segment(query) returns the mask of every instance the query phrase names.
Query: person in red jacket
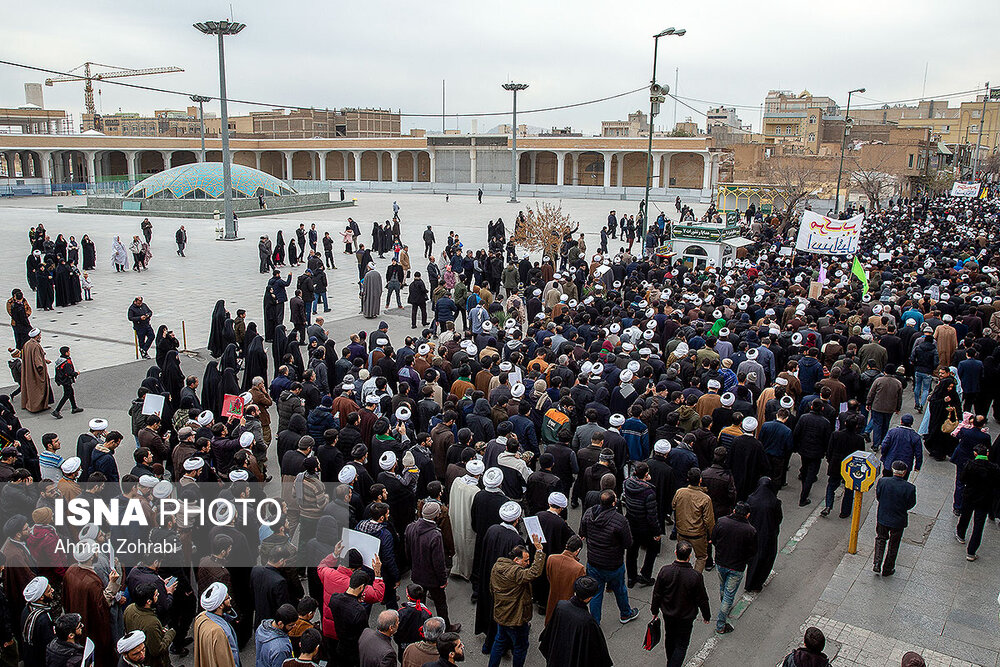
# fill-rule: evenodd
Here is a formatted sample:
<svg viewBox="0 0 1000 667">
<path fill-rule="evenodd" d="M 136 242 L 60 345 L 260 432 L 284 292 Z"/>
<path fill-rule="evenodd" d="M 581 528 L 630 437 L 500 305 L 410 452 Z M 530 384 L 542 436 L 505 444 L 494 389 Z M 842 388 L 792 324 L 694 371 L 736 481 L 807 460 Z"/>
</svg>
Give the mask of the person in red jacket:
<svg viewBox="0 0 1000 667">
<path fill-rule="evenodd" d="M 346 592 L 349 586 L 352 573 L 363 566 L 362 558 L 359 552 L 353 549 L 349 550 L 347 556 L 348 563 L 346 567 L 339 564 L 341 554 L 344 546 L 338 542 L 333 553 L 323 559 L 318 566 L 318 574 L 323 586 L 323 616 L 322 629 L 325 637 L 337 639 L 331 612 L 327 602 L 333 594 Z M 374 573 L 374 582 L 364 588 L 363 602 L 370 604 L 382 601 L 385 591 L 385 584 L 381 577 L 381 562 L 376 554 L 371 566 Z"/>
</svg>

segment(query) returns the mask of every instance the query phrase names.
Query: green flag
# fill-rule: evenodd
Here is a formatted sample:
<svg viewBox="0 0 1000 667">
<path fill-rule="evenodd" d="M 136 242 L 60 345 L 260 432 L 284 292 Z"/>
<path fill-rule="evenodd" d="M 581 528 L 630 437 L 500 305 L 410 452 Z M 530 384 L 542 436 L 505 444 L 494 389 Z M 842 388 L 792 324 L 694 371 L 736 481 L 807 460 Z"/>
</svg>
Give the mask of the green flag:
<svg viewBox="0 0 1000 667">
<path fill-rule="evenodd" d="M 860 280 L 863 286 L 863 295 L 868 293 L 869 289 L 869 284 L 868 277 L 862 265 L 855 255 L 853 262 L 852 269 L 852 274 Z"/>
</svg>

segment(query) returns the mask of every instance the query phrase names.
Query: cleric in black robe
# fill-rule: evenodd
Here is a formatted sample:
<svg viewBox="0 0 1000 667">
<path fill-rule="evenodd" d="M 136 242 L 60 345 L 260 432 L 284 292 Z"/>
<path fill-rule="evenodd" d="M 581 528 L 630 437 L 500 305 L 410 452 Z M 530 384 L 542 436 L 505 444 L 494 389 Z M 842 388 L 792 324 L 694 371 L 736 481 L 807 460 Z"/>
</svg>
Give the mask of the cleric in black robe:
<svg viewBox="0 0 1000 667">
<path fill-rule="evenodd" d="M 94 270 L 96 266 L 96 250 L 95 245 L 88 235 L 84 235 L 81 240 L 80 246 L 81 245 L 83 260 L 83 270 Z"/>
<path fill-rule="evenodd" d="M 756 418 L 746 418 L 743 422 L 753 426 L 742 435 L 735 438 L 730 449 L 730 466 L 737 491 L 737 500 L 745 500 L 754 489 L 755 480 L 757 480 L 769 470 L 769 462 L 761 444 L 752 434 L 757 425 Z"/>
<path fill-rule="evenodd" d="M 72 287 L 70 283 L 70 275 L 68 266 L 64 260 L 60 260 L 54 271 L 55 303 L 57 307 L 65 307 L 71 305 L 71 299 Z"/>
<path fill-rule="evenodd" d="M 214 308 L 211 318 L 210 334 L 207 347 L 213 358 L 219 358 L 222 354 L 225 348 L 222 335 L 223 325 L 228 316 L 225 306 L 225 300 L 218 300 Z"/>
<path fill-rule="evenodd" d="M 221 404 L 222 397 L 221 388 L 222 375 L 218 367 L 218 362 L 212 360 L 206 367 L 203 377 L 201 387 L 201 403 L 203 408 L 212 411 L 217 419 L 219 414 L 215 407 L 216 403 Z"/>
<path fill-rule="evenodd" d="M 273 260 L 275 266 L 284 266 L 285 250 L 286 249 L 283 238 L 283 232 L 279 230 L 277 233 L 274 247 Z"/>
<path fill-rule="evenodd" d="M 598 592 L 599 586 L 598 582 L 590 577 L 579 577 L 574 585 L 574 594 L 570 599 L 558 602 L 547 625 L 539 636 L 539 651 L 546 657 L 546 667 L 609 667 L 613 664 L 601 626 L 593 617 L 589 610 L 589 601 Z"/>
<path fill-rule="evenodd" d="M 490 580 L 493 567 L 499 558 L 509 556 L 512 549 L 518 545 L 527 546 L 515 524 L 503 522 L 490 526 L 485 535 L 481 552 L 482 559 L 479 575 L 479 586 L 475 622 L 475 634 L 485 633 L 484 653 L 488 653 L 492 647 L 497 631 L 497 625 L 494 619 L 494 601 L 490 585 Z"/>
<path fill-rule="evenodd" d="M 745 585 L 746 591 L 758 591 L 762 589 L 774 563 L 778 549 L 778 540 L 781 522 L 783 518 L 781 500 L 777 498 L 771 478 L 763 475 L 759 480 L 757 490 L 749 496 L 747 501 L 750 506 L 749 523 L 757 530 L 757 552 L 749 564 Z"/>
<path fill-rule="evenodd" d="M 171 398 L 171 402 L 173 406 L 179 406 L 180 400 L 180 393 L 185 385 L 185 376 L 180 367 L 179 356 L 177 350 L 170 350 L 165 356 L 161 372 L 161 382 L 165 391 L 169 393 Z"/>
<path fill-rule="evenodd" d="M 280 324 L 283 313 L 278 304 L 270 288 L 267 288 L 263 297 L 263 318 L 264 336 L 265 342 L 271 342 L 273 338 L 275 327 Z"/>
<path fill-rule="evenodd" d="M 287 254 L 289 266 L 294 267 L 299 263 L 298 248 L 294 240 L 289 241 L 287 248 L 289 249 Z"/>
<path fill-rule="evenodd" d="M 485 489 L 478 491 L 474 497 L 470 511 L 472 528 L 476 536 L 471 577 L 471 581 L 473 588 L 473 597 L 478 596 L 480 578 L 483 560 L 482 553 L 483 542 L 488 528 L 500 522 L 499 509 L 508 499 L 497 487 L 493 490 Z M 488 587 L 488 573 L 487 575 L 487 589 Z"/>
<path fill-rule="evenodd" d="M 264 379 L 265 385 L 268 385 L 267 358 L 263 345 L 263 338 L 258 334 L 254 333 L 246 352 L 245 357 L 245 366 L 242 387 L 243 391 L 249 390 L 252 385 L 253 378 L 258 376 Z M 249 326 L 248 328 L 248 335 L 250 335 Z"/>
</svg>

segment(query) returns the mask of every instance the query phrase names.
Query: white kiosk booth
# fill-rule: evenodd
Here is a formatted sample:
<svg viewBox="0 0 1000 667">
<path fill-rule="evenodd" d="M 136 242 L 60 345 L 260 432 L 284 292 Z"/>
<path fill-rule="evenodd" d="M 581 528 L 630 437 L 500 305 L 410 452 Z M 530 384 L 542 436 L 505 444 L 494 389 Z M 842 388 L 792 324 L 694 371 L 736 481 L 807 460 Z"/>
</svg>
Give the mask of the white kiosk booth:
<svg viewBox="0 0 1000 667">
<path fill-rule="evenodd" d="M 741 229 L 739 224 L 717 224 L 705 222 L 703 223 L 675 223 L 671 225 L 672 248 L 668 250 L 690 266 L 692 270 L 699 271 L 710 265 L 721 267 L 729 259 L 736 259 L 737 248 L 752 244 L 752 241 L 740 236 Z"/>
</svg>

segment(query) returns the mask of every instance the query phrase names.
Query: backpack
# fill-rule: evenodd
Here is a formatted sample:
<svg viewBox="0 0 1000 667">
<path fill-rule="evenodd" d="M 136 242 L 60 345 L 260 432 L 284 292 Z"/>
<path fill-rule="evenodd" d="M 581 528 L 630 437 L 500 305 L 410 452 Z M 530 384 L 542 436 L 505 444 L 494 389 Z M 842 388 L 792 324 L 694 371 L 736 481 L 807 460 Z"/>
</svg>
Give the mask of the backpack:
<svg viewBox="0 0 1000 667">
<path fill-rule="evenodd" d="M 57 385 L 62 386 L 73 383 L 72 382 L 73 377 L 70 370 L 72 367 L 70 360 L 68 359 L 56 366 L 54 380 Z"/>
</svg>

